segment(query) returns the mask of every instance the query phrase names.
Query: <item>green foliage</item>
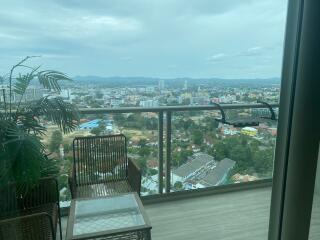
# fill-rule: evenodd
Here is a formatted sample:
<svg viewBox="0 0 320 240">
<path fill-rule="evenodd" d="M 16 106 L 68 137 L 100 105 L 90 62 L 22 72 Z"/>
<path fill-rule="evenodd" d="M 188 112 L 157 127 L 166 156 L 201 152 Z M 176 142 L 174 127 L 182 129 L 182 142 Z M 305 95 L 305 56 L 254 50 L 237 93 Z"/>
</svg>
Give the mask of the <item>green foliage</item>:
<svg viewBox="0 0 320 240">
<path fill-rule="evenodd" d="M 183 149 L 179 152 L 177 151 L 173 152 L 172 157 L 172 165 L 176 167 L 180 166 L 185 163 L 187 162 L 189 156 L 192 156 L 193 153 L 192 150 Z"/>
<path fill-rule="evenodd" d="M 43 87 L 51 91 L 52 90 L 60 92 L 61 90 L 60 86 L 58 82 L 61 81 L 65 81 L 65 80 L 69 81 L 71 80 L 68 76 L 61 72 L 52 70 L 47 70 L 43 71 L 39 71 L 37 74 L 37 77 L 39 81 L 39 83 L 43 85 Z"/>
<path fill-rule="evenodd" d="M 197 129 L 196 129 L 192 131 L 192 135 L 193 143 L 197 145 L 201 145 L 203 143 L 204 135 L 203 137 L 203 132 Z"/>
<path fill-rule="evenodd" d="M 115 114 L 113 115 L 113 119 L 116 123 L 117 122 L 118 125 L 123 125 L 126 120 L 126 119 L 123 114 Z"/>
<path fill-rule="evenodd" d="M 181 128 L 186 131 L 190 129 L 193 129 L 195 126 L 195 124 L 193 120 L 189 119 L 187 120 L 179 119 L 178 121 L 174 122 L 174 127 L 178 129 Z"/>
<path fill-rule="evenodd" d="M 138 144 L 142 149 L 142 147 L 146 147 L 147 141 L 147 140 L 143 138 L 139 140 Z"/>
<path fill-rule="evenodd" d="M 234 173 L 247 174 L 258 174 L 261 176 L 270 176 L 272 172 L 273 164 L 273 148 L 269 147 L 263 150 L 259 149 L 260 144 L 257 140 L 250 138 L 246 136 L 233 136 L 221 140 L 216 143 L 209 153 L 214 156 L 216 160 L 221 160 L 224 158 L 229 158 L 237 162 L 232 172 Z"/>
<path fill-rule="evenodd" d="M 138 152 L 140 156 L 146 157 L 150 155 L 151 151 L 149 147 L 141 147 Z"/>
<path fill-rule="evenodd" d="M 267 148 L 269 149 L 262 150 L 254 154 L 254 166 L 257 172 L 263 173 L 267 175 L 271 175 L 273 170 L 273 163 L 274 149 L 272 148 Z"/>
<path fill-rule="evenodd" d="M 183 188 L 183 186 L 182 182 L 178 181 L 176 182 L 175 182 L 173 187 L 174 187 L 175 190 L 182 190 Z"/>
<path fill-rule="evenodd" d="M 76 107 L 73 105 L 64 101 L 61 97 L 43 97 L 41 99 L 28 104 L 28 105 L 20 110 L 18 108 L 17 113 L 21 113 L 23 115 L 30 114 L 38 118 L 44 116 L 49 120 L 55 123 L 64 133 L 68 133 L 74 130 L 78 125 L 79 116 Z"/>
<path fill-rule="evenodd" d="M 23 94 L 26 90 L 34 76 L 32 73 L 30 73 L 23 75 L 19 74 L 19 75 L 16 79 L 16 83 L 14 85 L 14 92 L 20 95 L 24 95 Z"/>
<path fill-rule="evenodd" d="M 98 136 L 100 135 L 102 131 L 99 127 L 97 127 L 93 128 L 90 132 L 90 133 L 95 135 Z"/>
<path fill-rule="evenodd" d="M 100 121 L 98 125 L 98 127 L 94 128 L 90 131 L 91 133 L 97 136 L 102 134 L 106 129 L 106 125 L 105 125 L 104 121 Z"/>
<path fill-rule="evenodd" d="M 10 72 L 2 79 L 8 86 L 8 93 L 9 97 L 4 97 L 4 102 L 0 107 L 0 184 L 6 184 L 10 181 L 15 181 L 22 185 L 28 185 L 34 183 L 42 176 L 53 174 L 57 172 L 56 162 L 49 158 L 45 153 L 45 147 L 41 141 L 41 137 L 45 134 L 46 130 L 40 121 L 44 118 L 53 122 L 65 133 L 72 131 L 77 127 L 79 118 L 76 108 L 72 105 L 63 101 L 62 99 L 50 95 L 37 100 L 26 102 L 22 101 L 28 87 L 32 80 L 37 80 L 42 86 L 50 91 L 54 91 L 59 92 L 61 89 L 59 85 L 60 81 L 68 81 L 71 79 L 61 72 L 49 70 L 43 71 L 38 71 L 40 67 L 34 67 L 26 66 L 24 63 L 33 57 L 26 57 L 11 68 Z M 30 72 L 15 75 L 15 71 L 22 67 Z M 18 101 L 13 102 L 13 93 L 19 97 Z"/>
<path fill-rule="evenodd" d="M 70 152 L 71 150 L 72 152 L 72 145 L 69 143 L 64 143 L 63 146 L 65 154 L 66 153 Z"/>
<path fill-rule="evenodd" d="M 153 117 L 152 118 L 146 117 L 145 117 L 140 113 L 132 113 L 134 114 L 130 114 L 126 119 L 124 116 L 116 115 L 114 115 L 114 119 L 119 125 L 123 125 L 124 127 L 133 128 L 141 130 L 141 129 L 156 130 L 158 129 L 158 119 Z"/>
<path fill-rule="evenodd" d="M 142 173 L 142 175 L 146 175 L 145 174 L 147 170 L 147 159 L 143 157 L 141 157 L 137 159 L 134 159 L 135 162 L 139 167 Z"/>
<path fill-rule="evenodd" d="M 55 130 L 52 134 L 50 142 L 49 149 L 52 152 L 57 152 L 59 151 L 59 147 L 63 140 L 63 137 L 61 131 L 57 130 Z"/>
<path fill-rule="evenodd" d="M 148 174 L 151 176 L 158 174 L 158 170 L 150 168 L 149 170 L 148 168 Z"/>
<path fill-rule="evenodd" d="M 38 137 L 34 135 L 29 134 L 20 129 L 14 122 L 10 122 L 9 126 L 5 126 L 1 123 L 1 147 L 0 151 L 1 161 L 1 183 L 5 183 L 9 181 L 15 180 L 19 182 L 23 182 L 24 180 L 35 179 L 40 178 L 40 162 L 45 160 L 44 150 L 44 146 Z"/>
</svg>

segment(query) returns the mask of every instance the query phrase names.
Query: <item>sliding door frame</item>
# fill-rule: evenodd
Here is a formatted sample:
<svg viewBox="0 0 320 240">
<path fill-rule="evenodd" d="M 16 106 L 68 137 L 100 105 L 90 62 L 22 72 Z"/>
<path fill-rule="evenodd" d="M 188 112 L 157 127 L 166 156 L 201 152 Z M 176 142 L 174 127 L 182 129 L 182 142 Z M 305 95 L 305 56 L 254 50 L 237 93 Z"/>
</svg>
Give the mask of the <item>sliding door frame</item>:
<svg viewBox="0 0 320 240">
<path fill-rule="evenodd" d="M 271 205 L 269 227 L 269 240 L 307 240 L 309 231 L 313 197 L 318 155 L 320 126 L 319 118 L 320 102 L 319 98 L 320 86 L 319 62 L 320 56 L 319 46 L 320 32 L 316 30 L 320 21 L 320 4 L 318 0 L 289 0 L 284 52 L 280 101 L 280 106 L 277 143 L 276 147 Z"/>
</svg>

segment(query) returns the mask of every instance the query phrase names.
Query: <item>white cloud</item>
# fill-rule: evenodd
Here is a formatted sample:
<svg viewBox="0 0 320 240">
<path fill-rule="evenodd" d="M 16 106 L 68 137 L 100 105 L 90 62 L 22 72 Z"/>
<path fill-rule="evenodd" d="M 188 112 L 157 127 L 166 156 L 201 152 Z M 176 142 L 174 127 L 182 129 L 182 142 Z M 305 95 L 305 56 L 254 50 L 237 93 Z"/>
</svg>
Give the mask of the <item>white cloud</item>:
<svg viewBox="0 0 320 240">
<path fill-rule="evenodd" d="M 6 68 L 11 65 L 10 56 L 43 55 L 43 61 L 47 61 L 64 71 L 76 74 L 121 75 L 177 77 L 181 76 L 200 77 L 245 77 L 249 72 L 249 66 L 257 63 L 267 67 L 257 72 L 257 77 L 276 76 L 280 75 L 282 47 L 286 8 L 286 0 L 266 0 L 262 1 L 248 0 L 218 0 L 214 1 L 210 0 L 134 0 L 90 0 L 53 0 L 43 1 L 29 0 L 25 4 L 18 0 L 12 0 L 3 2 L 0 11 L 0 48 L 2 56 L 0 60 L 0 68 Z M 180 66 L 173 71 L 167 71 L 171 65 Z M 124 66 L 124 62 L 131 63 Z"/>
<path fill-rule="evenodd" d="M 219 53 L 212 55 L 207 58 L 208 63 L 209 62 L 213 62 L 218 61 L 227 57 L 227 55 L 223 53 Z"/>
</svg>

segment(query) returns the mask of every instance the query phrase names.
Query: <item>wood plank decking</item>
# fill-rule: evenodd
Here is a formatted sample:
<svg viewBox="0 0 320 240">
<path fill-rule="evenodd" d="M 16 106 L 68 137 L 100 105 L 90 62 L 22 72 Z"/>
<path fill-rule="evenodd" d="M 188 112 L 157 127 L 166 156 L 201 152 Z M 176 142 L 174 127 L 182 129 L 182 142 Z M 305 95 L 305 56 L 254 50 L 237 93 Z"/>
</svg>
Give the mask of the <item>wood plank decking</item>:
<svg viewBox="0 0 320 240">
<path fill-rule="evenodd" d="M 269 213 L 271 194 L 271 187 L 262 188 L 238 191 L 220 194 L 215 194 L 206 196 L 189 198 L 181 200 L 150 204 L 144 205 L 153 227 L 152 234 L 152 240 L 250 240 L 267 240 Z M 314 207 L 313 224 L 319 226 L 320 204 L 318 204 Z M 320 227 L 311 227 L 310 240 L 320 239 Z M 66 216 L 63 220 L 63 232 L 65 235 L 66 221 Z"/>
</svg>

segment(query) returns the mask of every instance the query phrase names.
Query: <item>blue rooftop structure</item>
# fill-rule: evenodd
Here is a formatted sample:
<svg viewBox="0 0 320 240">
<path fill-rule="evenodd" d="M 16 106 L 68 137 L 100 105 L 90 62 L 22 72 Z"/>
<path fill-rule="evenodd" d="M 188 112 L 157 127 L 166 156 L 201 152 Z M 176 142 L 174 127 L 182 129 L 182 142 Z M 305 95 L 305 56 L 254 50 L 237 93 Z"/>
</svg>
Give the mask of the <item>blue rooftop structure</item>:
<svg viewBox="0 0 320 240">
<path fill-rule="evenodd" d="M 112 121 L 108 120 L 96 119 L 93 120 L 79 125 L 79 128 L 82 130 L 87 130 L 85 129 L 92 130 L 94 128 L 98 127 L 100 122 L 102 121 L 104 122 L 106 126 L 110 126 L 111 125 L 112 127 Z"/>
</svg>

